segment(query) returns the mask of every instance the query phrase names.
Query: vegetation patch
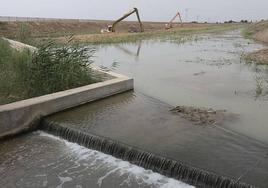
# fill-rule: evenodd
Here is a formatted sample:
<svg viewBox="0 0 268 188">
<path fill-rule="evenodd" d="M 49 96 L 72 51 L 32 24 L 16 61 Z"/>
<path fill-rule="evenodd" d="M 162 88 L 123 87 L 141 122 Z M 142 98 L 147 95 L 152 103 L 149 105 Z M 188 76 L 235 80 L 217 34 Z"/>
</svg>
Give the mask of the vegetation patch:
<svg viewBox="0 0 268 188">
<path fill-rule="evenodd" d="M 78 46 L 72 46 L 67 44 L 59 48 L 55 46 L 54 42 L 51 41 L 41 44 L 35 52 L 31 52 L 30 50 L 19 51 L 12 49 L 7 41 L 0 39 L 0 105 L 10 103 L 16 101 L 39 96 L 73 88 L 94 83 L 103 80 L 89 67 L 94 50 L 87 48 L 82 48 Z"/>
</svg>

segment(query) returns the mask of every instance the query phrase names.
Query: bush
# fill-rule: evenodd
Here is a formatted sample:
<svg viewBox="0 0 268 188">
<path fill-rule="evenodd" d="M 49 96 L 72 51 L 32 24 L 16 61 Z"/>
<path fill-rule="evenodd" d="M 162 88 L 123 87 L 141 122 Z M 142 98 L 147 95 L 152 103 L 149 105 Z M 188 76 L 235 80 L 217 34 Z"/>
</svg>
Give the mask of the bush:
<svg viewBox="0 0 268 188">
<path fill-rule="evenodd" d="M 34 97 L 85 85 L 97 82 L 101 80 L 89 67 L 94 50 L 87 48 L 81 48 L 78 46 L 70 46 L 67 44 L 62 47 L 56 47 L 52 41 L 47 42 L 40 45 L 37 51 L 33 52 L 33 53 L 28 50 L 21 52 L 14 50 L 10 48 L 8 42 L 1 39 L 0 42 L 0 104 L 2 104 L 24 99 Z"/>
<path fill-rule="evenodd" d="M 90 62 L 91 64 L 90 58 L 94 51 L 87 48 L 80 48 L 77 46 L 71 46 L 65 45 L 64 47 L 56 48 L 53 42 L 50 41 L 42 45 L 38 48 L 39 50 L 34 53 L 32 61 L 29 65 L 29 73 L 26 80 L 29 85 L 29 95 L 32 96 L 40 95 L 48 93 L 51 93 L 72 88 L 89 84 L 99 81 L 94 74 L 94 72 L 89 68 Z"/>
</svg>

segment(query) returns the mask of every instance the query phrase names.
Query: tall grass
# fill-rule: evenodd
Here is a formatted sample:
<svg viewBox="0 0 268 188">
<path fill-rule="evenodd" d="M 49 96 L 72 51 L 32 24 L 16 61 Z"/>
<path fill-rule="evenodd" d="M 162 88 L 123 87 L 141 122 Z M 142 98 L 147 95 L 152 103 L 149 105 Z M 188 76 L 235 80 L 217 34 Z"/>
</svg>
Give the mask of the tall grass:
<svg viewBox="0 0 268 188">
<path fill-rule="evenodd" d="M 25 83 L 23 81 L 22 77 L 24 76 L 25 66 L 30 60 L 31 62 L 31 55 L 29 51 L 18 52 L 11 49 L 8 42 L 0 38 L 0 104 L 12 102 L 20 99 L 21 98 L 25 98 L 26 92 L 24 88 Z"/>
<path fill-rule="evenodd" d="M 33 42 L 32 33 L 30 28 L 29 25 L 28 25 L 25 23 L 21 22 L 20 24 L 19 22 L 19 27 L 17 32 L 16 35 L 16 40 L 20 41 L 20 42 L 28 44 L 32 44 Z"/>
<path fill-rule="evenodd" d="M 58 48 L 55 47 L 53 42 L 50 41 L 40 46 L 38 51 L 34 52 L 31 63 L 27 66 L 30 73 L 26 78 L 27 82 L 30 86 L 29 90 L 29 94 L 33 96 L 42 94 L 46 93 L 50 93 L 88 84 L 96 82 L 96 78 L 92 78 L 93 72 L 89 67 L 90 62 L 89 60 L 93 52 L 94 51 L 87 48 L 80 48 L 76 46 L 68 46 L 68 45 Z"/>
<path fill-rule="evenodd" d="M 0 104 L 8 103 L 20 100 L 38 96 L 64 90 L 89 84 L 94 83 L 102 79 L 96 76 L 89 66 L 91 57 L 94 51 L 91 49 L 85 48 L 81 48 L 77 46 L 70 46 L 67 44 L 60 48 L 56 47 L 52 41 L 41 44 L 36 52 L 30 52 L 28 49 L 21 52 L 11 49 L 8 42 L 0 38 Z"/>
</svg>

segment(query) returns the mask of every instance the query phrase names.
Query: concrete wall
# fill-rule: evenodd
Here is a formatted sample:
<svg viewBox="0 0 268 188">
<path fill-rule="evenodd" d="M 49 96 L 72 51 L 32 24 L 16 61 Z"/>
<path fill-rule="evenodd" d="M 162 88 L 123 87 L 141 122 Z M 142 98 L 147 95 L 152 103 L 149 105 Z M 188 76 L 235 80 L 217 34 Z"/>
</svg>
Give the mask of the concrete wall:
<svg viewBox="0 0 268 188">
<path fill-rule="evenodd" d="M 33 52 L 36 50 L 37 50 L 37 48 L 23 43 L 9 39 L 8 39 L 4 37 L 1 38 L 3 39 L 9 42 L 9 43 L 11 47 L 12 48 L 13 48 L 19 51 L 23 51 L 24 49 L 28 49 Z"/>
<path fill-rule="evenodd" d="M 5 105 L 0 105 L 0 138 L 3 138 L 17 134 L 21 132 L 30 130 L 36 128 L 41 118 L 48 115 L 70 108 L 89 102 L 120 93 L 133 89 L 133 80 L 125 76 L 110 72 L 107 74 L 113 78 L 112 79 L 105 81 L 81 87 L 64 91 L 25 100 Z"/>
</svg>

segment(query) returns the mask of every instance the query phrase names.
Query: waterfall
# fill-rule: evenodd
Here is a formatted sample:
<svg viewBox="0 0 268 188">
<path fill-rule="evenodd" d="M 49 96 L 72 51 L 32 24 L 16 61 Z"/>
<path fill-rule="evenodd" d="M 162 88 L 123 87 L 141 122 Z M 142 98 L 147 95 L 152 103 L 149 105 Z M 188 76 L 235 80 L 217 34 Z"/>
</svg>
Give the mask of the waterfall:
<svg viewBox="0 0 268 188">
<path fill-rule="evenodd" d="M 210 172 L 197 168 L 191 166 L 187 164 L 150 153 L 134 147 L 119 142 L 108 138 L 102 137 L 92 134 L 87 133 L 60 125 L 60 124 L 48 121 L 44 119 L 41 123 L 40 128 L 42 130 L 53 135 L 58 136 L 70 142 L 73 142 L 86 147 L 92 149 L 105 153 L 129 162 L 142 167 L 172 178 L 182 181 L 186 183 L 197 187 L 226 188 L 253 188 L 253 186 L 245 184 L 227 177 L 219 176 L 214 173 Z"/>
</svg>

